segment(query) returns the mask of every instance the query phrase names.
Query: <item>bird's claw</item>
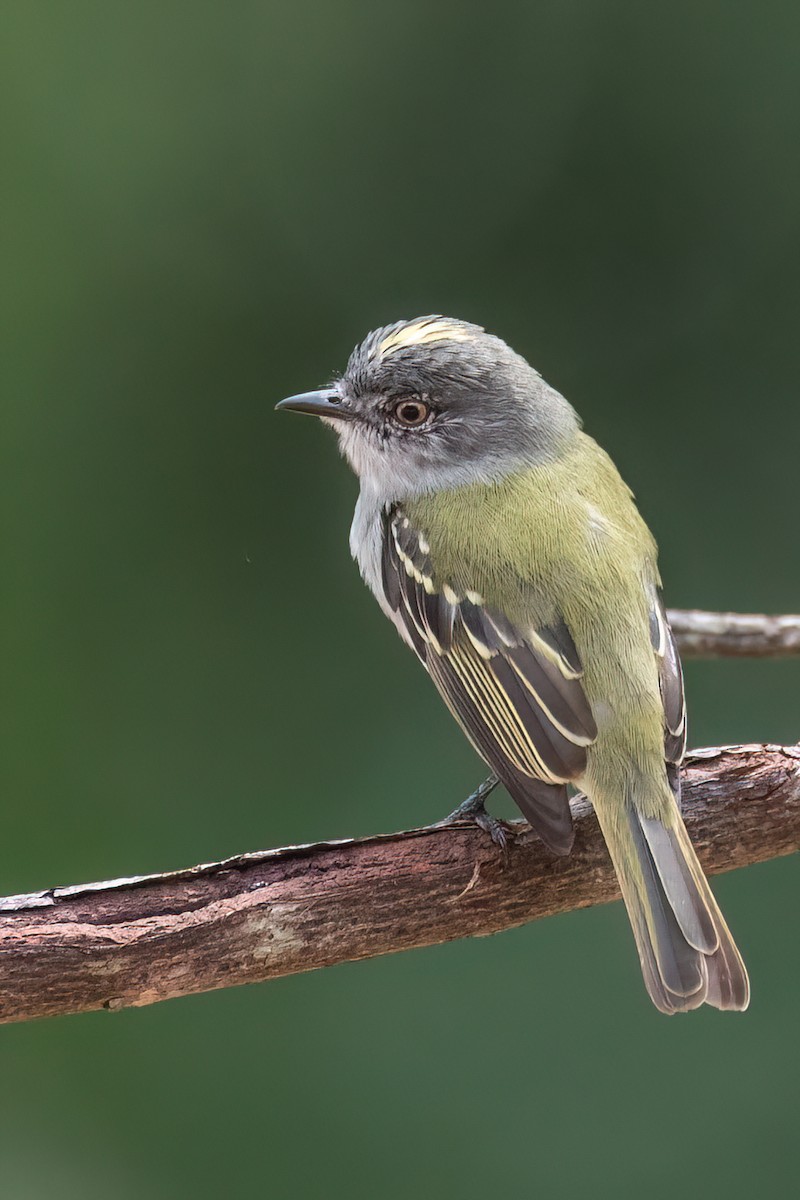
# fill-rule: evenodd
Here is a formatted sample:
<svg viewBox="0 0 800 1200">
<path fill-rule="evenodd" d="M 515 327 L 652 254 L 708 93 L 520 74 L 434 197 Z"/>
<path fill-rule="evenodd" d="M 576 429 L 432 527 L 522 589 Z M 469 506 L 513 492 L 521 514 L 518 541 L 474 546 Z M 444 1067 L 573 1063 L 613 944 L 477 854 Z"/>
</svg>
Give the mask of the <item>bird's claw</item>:
<svg viewBox="0 0 800 1200">
<path fill-rule="evenodd" d="M 486 811 L 485 800 L 498 784 L 497 777 L 490 776 L 483 784 L 445 818 L 436 823 L 435 827 L 444 827 L 462 821 L 471 821 L 490 836 L 491 840 L 501 849 L 505 860 L 508 856 L 509 833 L 506 824 L 494 817 Z"/>
<path fill-rule="evenodd" d="M 504 858 L 508 858 L 508 845 L 509 837 L 507 829 L 504 823 L 484 810 L 473 813 L 471 818 L 477 826 L 489 835 L 491 839 L 502 851 Z"/>
</svg>

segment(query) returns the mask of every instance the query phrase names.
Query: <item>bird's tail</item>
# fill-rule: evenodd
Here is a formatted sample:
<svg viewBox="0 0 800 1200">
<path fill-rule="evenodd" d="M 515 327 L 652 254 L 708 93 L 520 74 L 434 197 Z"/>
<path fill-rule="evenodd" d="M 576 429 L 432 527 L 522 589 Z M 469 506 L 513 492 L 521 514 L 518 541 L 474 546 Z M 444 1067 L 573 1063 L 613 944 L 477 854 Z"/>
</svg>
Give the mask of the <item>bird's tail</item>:
<svg viewBox="0 0 800 1200">
<path fill-rule="evenodd" d="M 705 1003 L 720 1009 L 745 1010 L 750 996 L 747 971 L 699 863 L 674 800 L 663 817 L 647 817 L 632 804 L 594 805 L 619 881 L 639 953 L 644 982 L 655 1005 L 666 1014 L 693 1009 Z"/>
</svg>

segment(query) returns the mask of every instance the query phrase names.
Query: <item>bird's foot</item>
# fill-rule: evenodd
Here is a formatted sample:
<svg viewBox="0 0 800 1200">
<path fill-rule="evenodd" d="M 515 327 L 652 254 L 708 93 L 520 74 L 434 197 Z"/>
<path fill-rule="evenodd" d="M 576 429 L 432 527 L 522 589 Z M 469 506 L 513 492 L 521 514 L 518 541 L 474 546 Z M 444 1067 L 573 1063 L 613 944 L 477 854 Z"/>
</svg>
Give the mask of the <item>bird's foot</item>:
<svg viewBox="0 0 800 1200">
<path fill-rule="evenodd" d="M 498 784 L 497 776 L 492 775 L 447 816 L 434 824 L 433 828 L 445 827 L 460 821 L 471 821 L 487 833 L 495 844 L 499 846 L 505 856 L 507 856 L 508 834 L 505 824 L 486 811 L 485 801 Z"/>
</svg>

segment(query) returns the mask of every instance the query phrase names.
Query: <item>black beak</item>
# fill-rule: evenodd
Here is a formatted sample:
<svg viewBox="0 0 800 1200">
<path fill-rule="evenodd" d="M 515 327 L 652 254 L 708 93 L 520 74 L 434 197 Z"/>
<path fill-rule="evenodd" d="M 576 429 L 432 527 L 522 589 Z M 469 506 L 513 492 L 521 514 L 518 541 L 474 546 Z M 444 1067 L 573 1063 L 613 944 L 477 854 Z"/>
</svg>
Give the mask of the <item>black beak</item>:
<svg viewBox="0 0 800 1200">
<path fill-rule="evenodd" d="M 284 410 L 310 414 L 320 417 L 339 419 L 349 419 L 354 414 L 343 405 L 341 397 L 336 389 L 330 388 L 291 396 L 279 402 L 276 406 L 276 410 Z"/>
</svg>

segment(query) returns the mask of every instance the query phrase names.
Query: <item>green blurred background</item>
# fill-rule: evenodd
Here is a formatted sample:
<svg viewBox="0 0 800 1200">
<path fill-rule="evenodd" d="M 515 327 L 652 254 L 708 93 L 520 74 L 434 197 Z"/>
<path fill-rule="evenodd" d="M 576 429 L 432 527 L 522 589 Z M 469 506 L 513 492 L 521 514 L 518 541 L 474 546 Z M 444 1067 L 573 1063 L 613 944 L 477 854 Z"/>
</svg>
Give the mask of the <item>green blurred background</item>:
<svg viewBox="0 0 800 1200">
<path fill-rule="evenodd" d="M 577 0 L 471 6 L 449 2 L 148 3 L 7 1 L 2 9 L 4 408 L 0 481 L 4 530 L 1 892 L 188 865 L 260 846 L 386 830 L 438 818 L 482 777 L 482 769 L 418 668 L 363 589 L 346 549 L 355 485 L 324 428 L 271 412 L 280 396 L 324 383 L 369 327 L 435 310 L 480 322 L 503 335 L 569 396 L 625 474 L 660 541 L 669 603 L 744 610 L 798 610 L 798 406 L 800 15 L 795 0 L 658 5 Z M 61 1019 L 0 1030 L 0 1167 L 4 1200 L 207 1197 L 233 1193 L 318 1197 L 638 1196 L 783 1194 L 797 1179 L 797 862 L 783 859 L 718 880 L 717 889 L 751 969 L 755 1000 L 746 1018 L 704 1011 L 669 1022 L 649 1007 L 621 906 L 570 914 L 505 934 L 133 1011 Z M 687 668 L 693 744 L 797 739 L 800 663 L 705 663 Z"/>
</svg>

